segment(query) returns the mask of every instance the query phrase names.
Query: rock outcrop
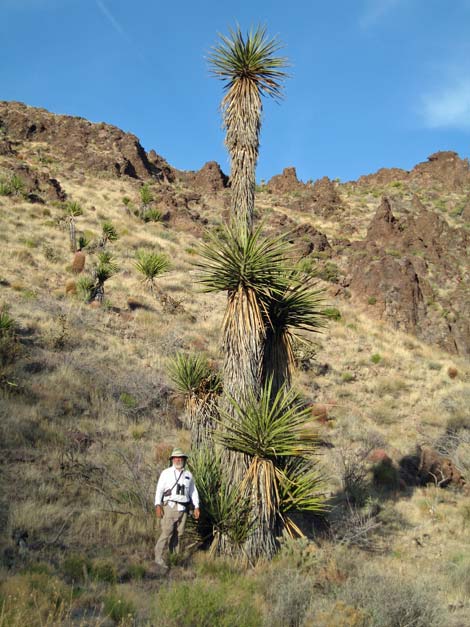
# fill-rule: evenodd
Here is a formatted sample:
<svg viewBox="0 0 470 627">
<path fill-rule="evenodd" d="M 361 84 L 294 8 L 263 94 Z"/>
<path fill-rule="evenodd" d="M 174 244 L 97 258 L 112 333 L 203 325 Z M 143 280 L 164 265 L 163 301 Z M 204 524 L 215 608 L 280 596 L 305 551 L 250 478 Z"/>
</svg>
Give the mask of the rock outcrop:
<svg viewBox="0 0 470 627">
<path fill-rule="evenodd" d="M 383 186 L 395 182 L 404 182 L 413 183 L 422 187 L 432 187 L 437 184 L 445 187 L 446 191 L 459 191 L 470 184 L 470 162 L 466 159 L 461 159 L 454 151 L 441 151 L 430 155 L 426 161 L 418 164 L 410 171 L 397 168 L 382 168 L 373 174 L 362 176 L 357 181 L 357 185 L 372 187 Z"/>
<path fill-rule="evenodd" d="M 46 145 L 54 159 L 61 159 L 65 167 L 76 172 L 103 173 L 118 177 L 125 176 L 144 179 L 152 177 L 163 178 L 163 173 L 156 162 L 150 162 L 145 151 L 136 136 L 125 132 L 114 126 L 102 123 L 92 123 L 80 117 L 53 114 L 43 109 L 30 107 L 18 102 L 1 101 L 0 106 L 0 126 L 11 145 L 17 142 L 33 142 Z"/>
<path fill-rule="evenodd" d="M 295 167 L 288 167 L 283 170 L 282 174 L 276 175 L 271 178 L 267 184 L 268 191 L 278 194 L 284 194 L 302 189 L 306 186 L 302 182 L 298 180 Z"/>
<path fill-rule="evenodd" d="M 193 188 L 202 193 L 214 193 L 222 191 L 229 186 L 229 177 L 223 173 L 218 163 L 214 161 L 209 161 L 198 172 L 179 172 L 179 178 L 183 180 L 189 187 Z"/>
<path fill-rule="evenodd" d="M 470 322 L 465 313 L 470 307 L 470 294 L 467 288 L 470 276 L 470 236 L 466 230 L 451 227 L 435 212 L 424 207 L 417 197 L 413 201 L 414 211 L 400 218 L 394 216 L 389 199 L 384 198 L 368 228 L 365 240 L 352 243 L 346 250 L 350 272 L 349 286 L 354 299 L 370 305 L 369 314 L 386 320 L 392 327 L 416 334 L 427 342 L 437 344 L 449 351 L 470 356 Z"/>
</svg>

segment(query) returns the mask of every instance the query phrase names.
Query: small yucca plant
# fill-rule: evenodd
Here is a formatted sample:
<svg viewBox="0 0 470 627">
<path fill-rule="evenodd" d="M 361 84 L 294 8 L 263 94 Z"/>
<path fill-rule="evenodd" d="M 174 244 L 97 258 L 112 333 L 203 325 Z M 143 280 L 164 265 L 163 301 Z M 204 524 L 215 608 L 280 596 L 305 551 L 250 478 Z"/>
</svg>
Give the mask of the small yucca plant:
<svg viewBox="0 0 470 627">
<path fill-rule="evenodd" d="M 119 267 L 112 254 L 108 252 L 102 252 L 98 254 L 98 262 L 94 270 L 94 275 L 98 283 L 98 284 L 102 285 L 108 279 L 119 271 Z"/>
<path fill-rule="evenodd" d="M 93 297 L 93 293 L 95 286 L 95 281 L 92 277 L 88 276 L 82 276 L 77 280 L 76 285 L 77 294 L 81 300 L 87 303 L 91 301 Z"/>
<path fill-rule="evenodd" d="M 101 245 L 103 246 L 109 241 L 116 241 L 119 237 L 116 229 L 113 224 L 109 221 L 102 222 L 102 228 Z"/>
<path fill-rule="evenodd" d="M 222 388 L 220 376 L 210 366 L 206 358 L 201 355 L 180 353 L 168 362 L 168 373 L 177 390 L 184 395 L 187 420 L 189 429 L 191 430 L 193 447 L 197 448 L 203 445 L 208 447 L 212 445 L 213 431 L 215 426 L 214 419 L 216 411 L 216 399 Z"/>
<path fill-rule="evenodd" d="M 168 371 L 170 378 L 178 390 L 180 392 L 188 396 L 194 395 L 201 396 L 210 393 L 216 393 L 220 391 L 221 382 L 219 376 L 213 370 L 204 356 L 195 354 L 188 354 L 180 353 L 168 362 Z"/>
<path fill-rule="evenodd" d="M 135 268 L 143 275 L 142 281 L 152 292 L 155 287 L 155 279 L 169 269 L 170 263 L 166 255 L 151 250 L 139 249 L 136 254 Z"/>
<path fill-rule="evenodd" d="M 65 209 L 66 213 L 68 216 L 77 217 L 82 215 L 83 213 L 83 209 L 81 205 L 76 201 L 69 201 L 65 203 Z"/>
<path fill-rule="evenodd" d="M 69 236 L 71 251 L 75 253 L 77 249 L 76 234 L 76 229 L 75 218 L 83 214 L 83 210 L 80 204 L 76 201 L 69 201 L 65 203 L 64 209 L 65 207 L 66 216 L 65 221 L 69 228 Z"/>
</svg>

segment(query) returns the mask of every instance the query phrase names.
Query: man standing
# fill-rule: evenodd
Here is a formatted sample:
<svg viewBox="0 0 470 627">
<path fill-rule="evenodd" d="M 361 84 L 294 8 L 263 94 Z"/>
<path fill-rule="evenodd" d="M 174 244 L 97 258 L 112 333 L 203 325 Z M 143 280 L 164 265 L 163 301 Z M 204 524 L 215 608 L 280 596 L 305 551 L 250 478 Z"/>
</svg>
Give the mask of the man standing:
<svg viewBox="0 0 470 627">
<path fill-rule="evenodd" d="M 155 548 L 155 561 L 157 565 L 167 570 L 167 566 L 164 560 L 163 556 L 168 548 L 171 539 L 174 539 L 174 551 L 179 553 L 179 542 L 184 531 L 188 509 L 192 503 L 194 507 L 194 519 L 198 519 L 200 514 L 198 493 L 191 472 L 185 468 L 188 456 L 179 448 L 175 448 L 170 455 L 170 466 L 161 473 L 157 485 L 155 499 L 155 509 L 157 518 L 161 520 L 161 532 Z"/>
</svg>

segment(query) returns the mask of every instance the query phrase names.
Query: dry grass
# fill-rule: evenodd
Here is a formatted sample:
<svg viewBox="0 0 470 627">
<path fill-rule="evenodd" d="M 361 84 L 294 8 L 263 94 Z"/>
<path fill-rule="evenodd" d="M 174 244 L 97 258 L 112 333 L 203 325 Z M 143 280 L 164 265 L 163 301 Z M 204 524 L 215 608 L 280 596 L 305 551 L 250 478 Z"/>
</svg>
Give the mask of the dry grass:
<svg viewBox="0 0 470 627">
<path fill-rule="evenodd" d="M 138 200 L 138 183 L 130 180 L 94 179 L 60 174 L 61 182 L 71 198 L 81 203 L 84 215 L 77 217 L 77 229 L 96 239 L 106 219 L 117 227 L 119 239 L 106 245 L 119 262 L 120 272 L 106 283 L 106 305 L 97 310 L 64 293 L 72 259 L 67 232 L 59 223 L 64 211 L 56 204 L 36 205 L 6 197 L 1 197 L 0 230 L 4 263 L 0 272 L 0 304 L 7 303 L 18 328 L 21 349 L 8 371 L 8 383 L 0 385 L 0 434 L 5 465 L 2 486 L 8 506 L 0 541 L 4 563 L 13 567 L 0 573 L 0 594 L 7 599 L 0 625 L 38 624 L 28 600 L 33 583 L 18 571 L 42 559 L 52 566 L 51 581 L 63 581 L 60 555 L 76 551 L 91 560 L 110 559 L 119 573 L 125 563 L 149 564 L 156 524 L 150 509 L 155 479 L 173 445 L 190 446 L 190 437 L 178 421 L 180 409 L 166 374 L 167 357 L 181 350 L 198 350 L 217 360 L 220 356 L 220 327 L 225 306 L 225 295 L 215 297 L 200 293 L 191 264 L 198 241 L 191 233 L 156 223 L 143 223 L 123 209 L 122 197 Z M 205 556 L 175 570 L 175 585 L 198 574 L 205 591 L 212 586 L 223 601 L 231 598 L 228 588 L 218 584 L 226 578 L 252 609 L 251 619 L 286 625 L 285 616 L 296 616 L 299 624 L 359 625 L 367 623 L 370 607 L 359 590 L 345 587 L 362 565 L 384 576 L 383 582 L 417 579 L 428 569 L 435 572 L 439 603 L 452 605 L 445 622 L 450 625 L 468 610 L 468 531 L 470 516 L 464 495 L 429 487 L 388 494 L 375 490 L 364 451 L 383 447 L 395 462 L 414 451 L 416 444 L 438 442 L 450 425 L 459 425 L 459 433 L 468 434 L 468 408 L 470 401 L 470 364 L 376 322 L 347 300 L 328 299 L 343 314 L 340 321 L 331 323 L 316 340 L 313 364 L 296 375 L 296 382 L 305 398 L 328 407 L 328 421 L 319 427 L 324 440 L 335 445 L 322 456 L 331 494 L 340 502 L 344 495 L 344 465 L 338 452 L 348 452 L 363 480 L 363 503 L 355 505 L 357 519 L 371 512 L 377 522 L 369 544 L 383 547 L 380 553 L 367 554 L 318 535 L 316 544 L 285 548 L 274 562 L 248 573 L 220 564 L 201 566 Z M 352 239 L 362 237 L 380 198 L 376 193 L 346 185 L 341 190 L 349 206 L 340 221 L 287 211 L 295 223 L 311 223 L 330 237 L 339 237 L 346 226 Z M 160 287 L 184 306 L 185 313 L 169 315 L 143 286 L 134 267 L 134 252 L 142 246 L 155 247 L 172 258 L 172 269 L 158 280 Z M 79 606 L 77 625 L 84 616 L 104 616 L 104 601 L 113 593 L 105 583 L 88 582 L 73 605 L 66 595 L 59 614 L 47 618 L 55 592 L 46 588 L 36 599 L 44 625 L 67 619 Z M 161 583 L 130 581 L 115 590 L 138 609 L 140 625 L 151 619 L 153 610 L 149 599 Z M 259 207 L 275 213 L 285 209 L 273 197 L 263 193 Z M 207 216 L 212 224 L 220 220 L 220 202 L 211 197 Z M 302 603 L 295 595 L 297 577 L 286 579 L 281 572 L 302 572 Z M 468 440 L 462 441 L 455 450 L 468 473 Z M 274 581 L 277 592 L 276 620 L 268 618 L 274 605 L 268 589 Z M 28 533 L 24 553 L 12 535 L 16 529 Z M 167 593 L 165 610 L 172 621 L 170 601 L 179 595 Z M 78 431 L 91 440 L 82 447 L 75 435 Z M 101 478 L 107 498 L 97 490 L 96 472 Z M 13 585 L 20 595 L 13 605 L 9 591 Z M 457 367 L 458 377 L 450 380 L 447 367 Z M 87 252 L 86 269 L 92 264 L 96 253 Z M 131 468 L 145 468 L 134 481 Z M 139 302 L 140 308 L 130 310 L 128 299 Z M 188 587 L 188 594 L 197 595 L 199 590 Z M 27 158 L 38 163 L 34 151 Z"/>
</svg>

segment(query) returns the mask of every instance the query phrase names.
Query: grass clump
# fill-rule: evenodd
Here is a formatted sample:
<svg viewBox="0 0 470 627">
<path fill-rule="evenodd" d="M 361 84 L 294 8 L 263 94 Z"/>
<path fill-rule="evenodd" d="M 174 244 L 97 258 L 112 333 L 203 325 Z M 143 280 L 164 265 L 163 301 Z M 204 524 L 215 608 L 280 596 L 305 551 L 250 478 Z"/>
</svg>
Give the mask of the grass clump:
<svg viewBox="0 0 470 627">
<path fill-rule="evenodd" d="M 92 569 L 91 561 L 85 556 L 77 554 L 72 554 L 66 557 L 62 565 L 62 571 L 65 576 L 66 580 L 73 584 L 82 583 L 86 581 Z"/>
<path fill-rule="evenodd" d="M 66 619 L 70 614 L 72 595 L 72 590 L 57 578 L 47 573 L 27 573 L 11 577 L 0 584 L 0 625 L 15 626 L 41 627 L 45 625 L 55 625 L 64 624 Z"/>
<path fill-rule="evenodd" d="M 255 606 L 250 595 L 239 587 L 211 581 L 196 581 L 170 585 L 163 587 L 159 590 L 154 610 L 156 624 L 161 624 L 167 627 L 212 627 L 216 625 L 220 627 L 233 627 L 238 624 L 247 627 L 261 627 L 263 623 L 260 612 Z"/>
<path fill-rule="evenodd" d="M 106 615 L 119 625 L 133 625 L 137 611 L 133 602 L 117 594 L 113 593 L 108 595 L 104 598 L 104 606 L 103 608 Z"/>
</svg>

